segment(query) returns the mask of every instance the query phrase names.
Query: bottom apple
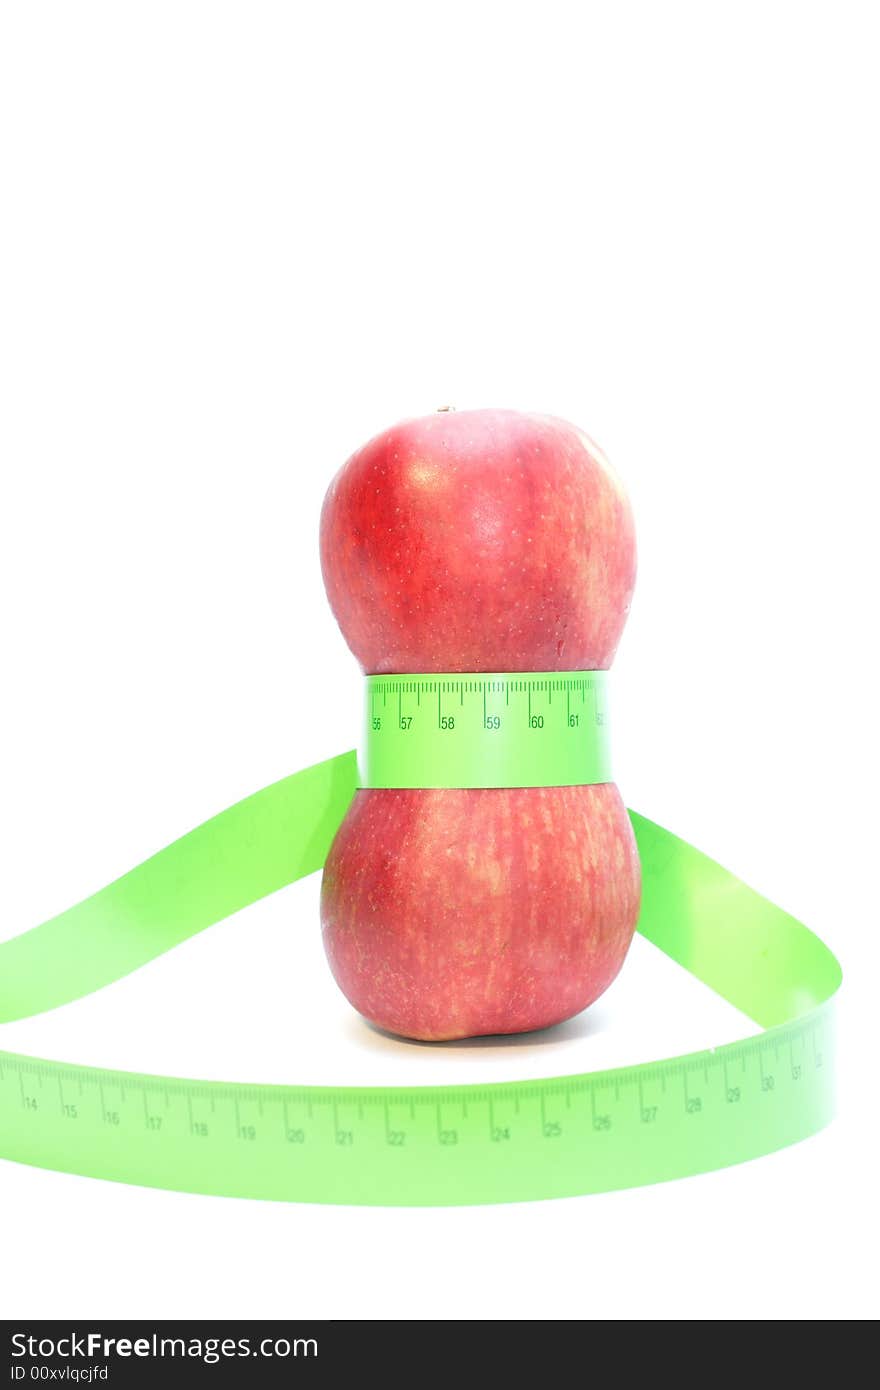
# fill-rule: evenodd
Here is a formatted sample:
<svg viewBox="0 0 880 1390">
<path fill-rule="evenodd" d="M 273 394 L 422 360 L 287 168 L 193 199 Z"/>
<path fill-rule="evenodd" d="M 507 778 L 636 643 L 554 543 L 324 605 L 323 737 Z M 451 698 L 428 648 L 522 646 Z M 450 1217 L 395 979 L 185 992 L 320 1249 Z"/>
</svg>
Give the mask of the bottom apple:
<svg viewBox="0 0 880 1390">
<path fill-rule="evenodd" d="M 640 869 L 633 831 L 615 784 L 589 786 L 503 789 L 358 790 L 327 857 L 322 886 L 322 920 L 325 949 L 336 981 L 353 1006 L 374 1025 L 406 1037 L 431 1041 L 530 1031 L 560 1022 L 583 1010 L 605 991 L 620 969 L 634 933 L 640 903 Z"/>
</svg>

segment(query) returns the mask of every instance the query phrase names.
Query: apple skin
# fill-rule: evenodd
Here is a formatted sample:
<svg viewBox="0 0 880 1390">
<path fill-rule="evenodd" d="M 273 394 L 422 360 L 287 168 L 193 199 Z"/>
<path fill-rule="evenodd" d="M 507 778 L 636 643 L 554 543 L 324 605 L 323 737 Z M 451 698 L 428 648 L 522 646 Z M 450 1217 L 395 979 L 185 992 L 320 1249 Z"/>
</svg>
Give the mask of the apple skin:
<svg viewBox="0 0 880 1390">
<path fill-rule="evenodd" d="M 627 497 L 598 448 L 578 428 L 551 417 L 487 409 L 403 421 L 357 451 L 330 484 L 321 519 L 321 559 L 328 597 L 344 637 L 366 673 L 594 670 L 610 666 L 629 610 L 636 567 L 634 527 Z M 592 1003 L 611 983 L 623 963 L 639 914 L 640 870 L 633 832 L 616 785 L 557 788 L 358 790 L 324 864 L 321 905 L 324 944 L 331 968 L 346 998 L 372 1023 L 405 1037 L 429 1040 L 529 1031 L 565 1020 Z"/>
<path fill-rule="evenodd" d="M 639 907 L 639 863 L 630 823 L 616 786 L 594 786 L 506 789 L 359 790 L 326 860 L 322 894 L 324 944 L 331 968 L 343 993 L 362 1015 L 389 1032 L 430 1041 L 537 1030 L 575 1015 L 594 1001 L 616 977 L 630 943 Z"/>
<path fill-rule="evenodd" d="M 575 427 L 554 418 L 497 410 L 446 413 L 405 421 L 379 435 L 354 454 L 331 483 L 321 514 L 321 559 L 327 595 L 345 639 L 367 674 L 605 669 L 611 664 L 630 606 L 635 580 L 636 549 L 632 514 L 625 493 L 597 446 Z"/>
</svg>

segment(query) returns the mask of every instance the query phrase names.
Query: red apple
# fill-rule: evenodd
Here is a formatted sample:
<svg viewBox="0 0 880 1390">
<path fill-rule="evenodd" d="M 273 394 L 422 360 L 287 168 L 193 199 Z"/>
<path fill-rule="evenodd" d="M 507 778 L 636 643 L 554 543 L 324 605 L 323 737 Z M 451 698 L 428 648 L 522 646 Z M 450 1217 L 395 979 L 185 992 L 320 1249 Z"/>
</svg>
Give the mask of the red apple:
<svg viewBox="0 0 880 1390">
<path fill-rule="evenodd" d="M 628 499 L 597 446 L 573 426 L 554 418 L 497 410 L 446 413 L 405 421 L 376 437 L 352 456 L 330 484 L 321 519 L 321 554 L 326 593 L 346 641 L 367 673 L 606 669 L 611 663 L 628 613 L 635 580 L 635 533 Z"/>
<path fill-rule="evenodd" d="M 605 669 L 613 657 L 629 609 L 635 578 L 635 534 L 628 499 L 598 448 L 576 427 L 551 417 L 485 409 L 403 421 L 354 453 L 330 485 L 321 519 L 321 559 L 328 597 L 346 640 L 367 673 Z M 397 1034 L 431 1040 L 532 1030 L 572 1017 L 602 993 L 621 967 L 638 916 L 640 879 L 635 839 L 615 785 L 564 788 L 428 790 L 359 790 L 328 854 L 322 890 L 322 919 L 326 952 L 337 982 L 354 1006 L 371 1021 Z"/>
</svg>

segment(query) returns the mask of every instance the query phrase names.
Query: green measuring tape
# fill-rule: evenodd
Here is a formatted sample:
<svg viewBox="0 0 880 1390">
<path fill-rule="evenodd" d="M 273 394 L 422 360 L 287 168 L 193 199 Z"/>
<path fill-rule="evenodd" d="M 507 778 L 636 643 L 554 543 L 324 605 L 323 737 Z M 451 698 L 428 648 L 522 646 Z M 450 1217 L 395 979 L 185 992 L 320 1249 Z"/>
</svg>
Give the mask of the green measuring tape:
<svg viewBox="0 0 880 1390">
<path fill-rule="evenodd" d="M 590 672 L 513 674 L 372 676 L 366 678 L 365 717 L 359 773 L 362 788 L 479 788 L 560 786 L 604 783 L 611 780 L 605 671 Z"/>
<path fill-rule="evenodd" d="M 426 1087 L 343 1087 L 226 1084 L 97 1069 L 0 1052 L 0 1157 L 51 1169 L 136 1184 L 209 1194 L 330 1203 L 429 1205 L 500 1202 L 585 1194 L 691 1175 L 759 1156 L 812 1135 L 830 1120 L 833 1108 L 833 1033 L 830 1002 L 840 983 L 839 963 L 817 936 L 701 853 L 659 826 L 632 812 L 645 884 L 639 932 L 764 1028 L 760 1035 L 709 1050 L 621 1069 L 533 1081 Z M 608 780 L 602 673 L 568 675 L 371 678 L 367 692 L 368 741 L 359 775 L 354 753 L 343 754 L 277 782 L 216 816 L 72 909 L 0 946 L 0 1022 L 13 1021 L 71 1001 L 116 980 L 239 909 L 320 868 L 357 785 L 412 785 L 406 777 L 447 777 L 470 756 L 496 760 L 496 775 L 508 778 L 534 767 L 535 745 L 544 749 L 540 785 Z"/>
</svg>

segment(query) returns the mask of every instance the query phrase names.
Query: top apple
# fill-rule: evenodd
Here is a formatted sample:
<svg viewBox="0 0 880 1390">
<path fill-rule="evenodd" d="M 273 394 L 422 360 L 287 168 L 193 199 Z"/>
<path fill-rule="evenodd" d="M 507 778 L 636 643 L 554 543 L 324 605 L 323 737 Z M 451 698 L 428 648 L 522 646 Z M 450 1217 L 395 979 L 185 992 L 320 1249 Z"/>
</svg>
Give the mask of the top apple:
<svg viewBox="0 0 880 1390">
<path fill-rule="evenodd" d="M 599 449 L 576 427 L 556 418 L 504 410 L 476 410 L 406 420 L 378 435 L 353 455 L 331 482 L 321 514 L 321 560 L 328 598 L 347 643 L 367 674 L 605 669 L 611 664 L 630 606 L 636 567 L 634 524 L 628 498 Z"/>
</svg>

